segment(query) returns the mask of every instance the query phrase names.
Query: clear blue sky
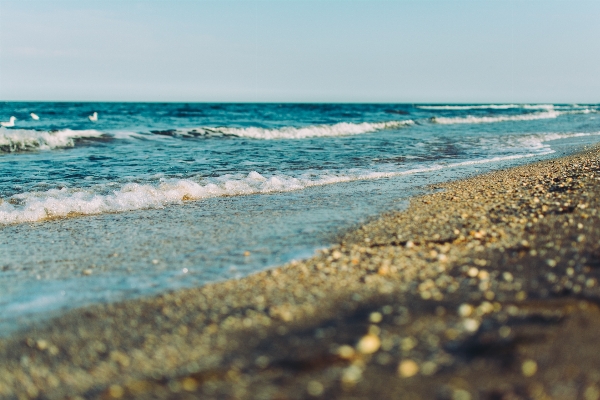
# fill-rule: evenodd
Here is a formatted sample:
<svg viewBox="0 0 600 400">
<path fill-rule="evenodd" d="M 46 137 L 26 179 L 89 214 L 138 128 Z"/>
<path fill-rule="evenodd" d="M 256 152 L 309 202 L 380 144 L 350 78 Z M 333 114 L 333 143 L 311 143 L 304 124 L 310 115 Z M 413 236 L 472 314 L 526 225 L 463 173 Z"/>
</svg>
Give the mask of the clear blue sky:
<svg viewBox="0 0 600 400">
<path fill-rule="evenodd" d="M 600 0 L 444 0 L 350 1 L 197 1 L 171 0 L 121 1 L 1 0 L 0 5 L 0 100 L 204 101 L 403 102 L 600 102 Z"/>
</svg>

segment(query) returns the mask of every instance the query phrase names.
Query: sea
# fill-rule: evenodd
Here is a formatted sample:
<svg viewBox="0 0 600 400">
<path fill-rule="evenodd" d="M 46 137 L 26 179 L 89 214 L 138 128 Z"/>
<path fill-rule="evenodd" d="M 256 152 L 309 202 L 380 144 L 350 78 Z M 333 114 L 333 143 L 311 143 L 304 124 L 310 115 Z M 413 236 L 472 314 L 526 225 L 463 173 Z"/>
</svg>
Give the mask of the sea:
<svg viewBox="0 0 600 400">
<path fill-rule="evenodd" d="M 600 104 L 337 104 L 127 103 L 5 102 L 0 103 L 0 139 L 0 336 L 44 322 L 71 309 L 92 304 L 120 301 L 241 277 L 297 259 L 305 258 L 336 242 L 343 233 L 377 217 L 381 213 L 406 209 L 411 197 L 436 190 L 436 184 L 504 168 L 573 153 L 600 140 Z"/>
</svg>

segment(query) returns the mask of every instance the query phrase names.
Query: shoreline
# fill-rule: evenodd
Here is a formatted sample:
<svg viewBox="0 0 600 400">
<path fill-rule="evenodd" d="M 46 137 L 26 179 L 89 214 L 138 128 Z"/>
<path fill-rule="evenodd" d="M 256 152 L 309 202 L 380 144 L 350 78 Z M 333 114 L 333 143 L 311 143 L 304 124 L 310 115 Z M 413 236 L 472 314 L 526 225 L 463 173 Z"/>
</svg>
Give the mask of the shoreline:
<svg viewBox="0 0 600 400">
<path fill-rule="evenodd" d="M 600 398 L 600 363 L 595 335 L 600 327 L 600 245 L 600 200 L 600 149 L 596 147 L 578 154 L 488 173 L 463 180 L 435 185 L 440 191 L 411 199 L 408 210 L 388 213 L 341 237 L 339 244 L 311 258 L 235 280 L 163 294 L 156 297 L 75 309 L 45 325 L 0 340 L 0 395 L 9 398 L 198 398 L 395 398 L 477 399 L 482 398 Z"/>
</svg>

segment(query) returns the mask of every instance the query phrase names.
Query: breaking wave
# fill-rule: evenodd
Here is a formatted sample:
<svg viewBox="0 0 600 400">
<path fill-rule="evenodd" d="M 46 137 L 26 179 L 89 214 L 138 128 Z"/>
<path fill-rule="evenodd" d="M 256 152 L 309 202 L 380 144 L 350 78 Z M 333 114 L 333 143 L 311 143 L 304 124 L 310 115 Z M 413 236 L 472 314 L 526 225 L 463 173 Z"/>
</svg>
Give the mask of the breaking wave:
<svg viewBox="0 0 600 400">
<path fill-rule="evenodd" d="M 530 113 L 531 114 L 512 115 L 486 116 L 480 117 L 476 116 L 456 117 L 432 117 L 431 121 L 438 124 L 469 124 L 490 123 L 512 121 L 526 121 L 535 120 L 556 118 L 563 113 L 556 111 L 546 111 L 548 112 Z"/>
<path fill-rule="evenodd" d="M 531 109 L 552 110 L 556 107 L 552 104 L 481 104 L 477 105 L 417 105 L 416 108 L 424 109 L 429 110 L 453 110 L 457 111 L 464 110 L 478 110 L 495 109 L 499 110 L 514 109 Z"/>
<path fill-rule="evenodd" d="M 583 114 L 596 113 L 599 111 L 594 108 L 583 108 L 558 111 L 552 108 L 553 106 L 546 111 L 514 115 L 500 115 L 478 116 L 468 115 L 464 117 L 434 117 L 430 118 L 431 123 L 444 124 L 448 125 L 453 124 L 470 124 L 491 123 L 513 121 L 526 121 L 557 118 L 558 116 L 570 114 Z"/>
<path fill-rule="evenodd" d="M 360 180 L 375 179 L 435 171 L 463 166 L 513 160 L 550 154 L 554 151 L 545 142 L 553 140 L 595 135 L 600 135 L 599 133 L 539 134 L 522 137 L 506 149 L 510 151 L 520 151 L 520 154 L 509 154 L 488 158 L 453 162 L 440 162 L 406 170 L 382 171 L 357 169 L 343 173 L 338 173 L 322 171 L 318 174 L 306 173 L 297 177 L 282 175 L 265 176 L 255 171 L 248 174 L 225 175 L 218 178 L 210 178 L 166 179 L 154 184 L 127 183 L 116 190 L 110 190 L 113 186 L 100 184 L 90 188 L 71 188 L 53 189 L 41 192 L 28 192 L 15 195 L 0 201 L 0 224 L 8 224 L 40 221 L 55 218 L 84 215 L 121 212 L 153 208 L 162 208 L 171 204 L 177 204 L 189 200 L 198 200 L 213 197 L 259 194 L 300 190 L 310 187 Z M 488 143 L 495 146 L 499 143 Z"/>
<path fill-rule="evenodd" d="M 298 139 L 318 137 L 328 137 L 356 135 L 388 129 L 394 129 L 403 127 L 413 125 L 415 121 L 409 120 L 403 120 L 401 121 L 392 121 L 371 123 L 367 122 L 359 123 L 353 123 L 345 122 L 329 125 L 315 125 L 303 127 L 285 127 L 272 129 L 256 127 L 237 128 L 233 127 L 202 127 L 186 130 L 177 130 L 158 132 L 154 133 L 165 134 L 175 136 L 186 136 L 190 137 L 207 136 L 232 136 L 246 138 L 267 140 L 276 139 Z"/>
<path fill-rule="evenodd" d="M 53 131 L 41 131 L 21 129 L 10 129 L 0 128 L 0 152 L 10 153 L 15 152 L 23 152 L 41 150 L 47 150 L 61 148 L 74 147 L 76 140 L 87 138 L 99 138 L 103 136 L 103 133 L 95 130 L 74 130 L 68 129 Z"/>
</svg>

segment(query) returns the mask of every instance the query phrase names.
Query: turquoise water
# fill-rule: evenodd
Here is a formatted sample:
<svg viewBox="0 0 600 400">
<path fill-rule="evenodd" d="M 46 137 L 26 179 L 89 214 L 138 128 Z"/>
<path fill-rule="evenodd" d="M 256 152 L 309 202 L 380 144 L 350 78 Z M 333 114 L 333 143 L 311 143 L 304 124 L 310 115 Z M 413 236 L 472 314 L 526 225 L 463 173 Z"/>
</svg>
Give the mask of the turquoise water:
<svg viewBox="0 0 600 400">
<path fill-rule="evenodd" d="M 9 331 L 70 308 L 96 302 L 113 301 L 234 278 L 311 254 L 318 248 L 331 244 L 340 233 L 387 210 L 401 209 L 425 185 L 567 153 L 597 141 L 600 127 L 598 105 L 469 105 L 336 104 L 0 103 L 0 121 L 16 116 L 15 126 L 0 129 L 0 330 Z M 97 122 L 87 117 L 97 111 Z M 40 120 L 29 117 L 32 111 Z"/>
</svg>

